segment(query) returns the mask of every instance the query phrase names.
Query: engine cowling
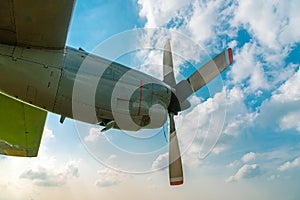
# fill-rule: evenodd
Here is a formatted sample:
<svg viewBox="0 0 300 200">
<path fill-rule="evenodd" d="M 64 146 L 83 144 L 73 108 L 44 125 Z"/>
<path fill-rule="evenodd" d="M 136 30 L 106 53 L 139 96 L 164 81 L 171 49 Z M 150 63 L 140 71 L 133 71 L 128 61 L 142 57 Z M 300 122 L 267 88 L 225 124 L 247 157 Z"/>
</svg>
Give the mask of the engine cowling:
<svg viewBox="0 0 300 200">
<path fill-rule="evenodd" d="M 169 103 L 171 99 L 171 92 L 168 88 L 163 85 L 156 84 L 152 83 L 148 84 L 142 86 L 135 91 L 132 95 L 130 99 L 129 110 L 130 115 L 135 124 L 143 128 L 158 128 L 162 126 L 166 122 L 167 116 L 167 110 Z"/>
</svg>

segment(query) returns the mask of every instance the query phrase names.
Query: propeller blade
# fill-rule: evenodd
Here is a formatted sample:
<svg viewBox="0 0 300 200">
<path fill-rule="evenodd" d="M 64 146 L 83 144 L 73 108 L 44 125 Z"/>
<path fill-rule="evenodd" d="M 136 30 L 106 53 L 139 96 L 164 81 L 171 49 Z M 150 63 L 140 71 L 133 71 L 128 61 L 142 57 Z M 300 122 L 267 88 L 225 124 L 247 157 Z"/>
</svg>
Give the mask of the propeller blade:
<svg viewBox="0 0 300 200">
<path fill-rule="evenodd" d="M 170 185 L 179 185 L 183 184 L 183 174 L 181 156 L 178 141 L 176 133 L 176 131 L 174 119 L 174 113 L 169 113 L 170 121 L 170 127 L 169 154 L 169 171 Z"/>
<path fill-rule="evenodd" d="M 168 40 L 165 45 L 164 47 L 163 60 L 163 74 L 164 78 L 163 81 L 172 87 L 175 87 L 176 83 L 173 70 L 173 64 L 172 53 L 171 49 L 170 40 Z"/>
<path fill-rule="evenodd" d="M 230 48 L 223 52 L 216 56 L 216 57 L 209 61 L 201 67 L 195 72 L 187 79 L 180 82 L 175 86 L 176 94 L 176 96 L 180 102 L 181 102 L 185 101 L 188 97 L 211 81 L 222 72 L 230 65 L 232 64 L 233 60 L 232 49 Z"/>
<path fill-rule="evenodd" d="M 163 58 L 163 82 L 164 82 L 173 88 L 177 87 L 176 86 L 176 82 L 174 74 L 173 65 L 172 51 L 171 48 L 170 40 L 168 40 L 165 45 L 164 47 Z M 169 111 L 175 113 L 179 112 L 177 111 L 182 111 L 187 109 L 191 106 L 190 105 L 189 101 L 185 99 L 182 101 L 178 101 L 178 97 L 173 93 L 172 92 L 171 101 L 169 107 Z"/>
</svg>

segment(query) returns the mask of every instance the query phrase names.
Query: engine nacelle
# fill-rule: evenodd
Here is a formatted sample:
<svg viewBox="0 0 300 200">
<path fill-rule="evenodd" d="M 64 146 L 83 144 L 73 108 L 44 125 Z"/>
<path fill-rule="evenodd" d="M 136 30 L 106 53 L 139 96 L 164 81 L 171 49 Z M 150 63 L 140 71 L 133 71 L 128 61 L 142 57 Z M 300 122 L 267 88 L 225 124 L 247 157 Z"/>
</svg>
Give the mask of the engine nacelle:
<svg viewBox="0 0 300 200">
<path fill-rule="evenodd" d="M 131 103 L 129 107 L 129 111 L 132 119 L 136 124 L 142 128 L 158 128 L 164 125 L 166 121 L 167 117 L 167 111 L 169 103 L 171 99 L 171 92 L 168 88 L 163 85 L 156 84 L 154 83 L 144 85 L 134 92 L 130 100 Z"/>
<path fill-rule="evenodd" d="M 142 85 L 134 90 L 129 99 L 123 99 L 116 97 L 117 100 L 115 105 L 116 109 L 113 110 L 114 119 L 118 128 L 125 130 L 130 130 L 135 131 L 143 128 L 148 129 L 158 128 L 163 126 L 167 118 L 168 108 L 171 98 L 171 90 L 167 87 L 162 84 L 152 83 Z"/>
</svg>

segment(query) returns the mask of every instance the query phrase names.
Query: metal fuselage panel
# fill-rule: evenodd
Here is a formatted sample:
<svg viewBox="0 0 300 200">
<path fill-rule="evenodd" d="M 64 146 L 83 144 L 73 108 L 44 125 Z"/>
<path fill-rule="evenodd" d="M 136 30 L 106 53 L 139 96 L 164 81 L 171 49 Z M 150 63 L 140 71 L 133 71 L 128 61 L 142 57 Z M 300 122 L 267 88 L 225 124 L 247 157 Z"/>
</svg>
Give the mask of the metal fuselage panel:
<svg viewBox="0 0 300 200">
<path fill-rule="evenodd" d="M 165 111 L 169 104 L 171 97 L 171 91 L 169 87 L 161 81 L 143 73 L 108 60 L 71 48 L 67 48 L 63 50 L 48 50 L 9 46 L 0 44 L 0 89 L 6 93 L 19 99 L 58 114 L 71 118 L 89 123 L 96 123 L 106 120 L 124 121 L 117 124 L 117 128 L 132 130 L 137 130 L 138 128 L 129 123 L 128 120 L 122 120 L 129 117 L 134 123 L 140 127 L 145 127 L 153 119 L 166 115 Z M 148 127 L 149 128 L 156 128 L 162 125 L 165 119 L 164 117 L 160 122 Z"/>
<path fill-rule="evenodd" d="M 4 92 L 21 100 L 30 103 L 47 110 L 52 111 L 54 106 L 56 93 L 57 92 L 58 84 L 63 66 L 64 54 L 63 50 L 59 51 L 43 50 L 18 47 L 0 44 L 0 89 Z"/>
</svg>

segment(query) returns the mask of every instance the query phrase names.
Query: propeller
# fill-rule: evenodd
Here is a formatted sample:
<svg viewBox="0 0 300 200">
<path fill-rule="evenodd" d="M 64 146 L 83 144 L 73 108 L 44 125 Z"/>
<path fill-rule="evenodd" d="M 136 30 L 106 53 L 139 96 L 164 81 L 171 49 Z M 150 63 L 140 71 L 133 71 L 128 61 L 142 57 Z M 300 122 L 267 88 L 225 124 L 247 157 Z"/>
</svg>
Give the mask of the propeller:
<svg viewBox="0 0 300 200">
<path fill-rule="evenodd" d="M 169 114 L 169 121 L 170 119 L 169 126 L 170 135 L 169 144 L 169 177 L 170 185 L 179 185 L 183 184 L 183 172 L 182 165 L 181 156 L 176 130 L 174 118 L 175 113 L 177 113 L 174 108 L 179 106 L 175 106 L 173 105 L 178 105 L 178 103 L 174 95 L 172 95 L 171 102 L 168 110 Z M 172 87 L 175 87 L 176 85 L 173 69 L 172 53 L 171 51 L 170 40 L 168 40 L 164 48 L 163 62 L 164 82 L 168 84 Z"/>
<path fill-rule="evenodd" d="M 176 84 L 173 68 L 172 52 L 171 49 L 170 40 L 168 40 L 164 46 L 163 61 L 163 73 L 164 77 L 163 81 L 167 84 L 172 88 L 172 94 L 170 103 L 168 108 L 170 132 L 169 149 L 169 173 L 170 185 L 182 185 L 184 180 L 181 157 L 175 125 L 174 116 L 180 111 L 182 111 L 190 107 L 190 102 L 186 99 L 192 94 L 200 89 L 226 69 L 228 66 L 232 64 L 233 60 L 232 52 L 231 48 L 224 51 L 206 63 L 189 77 Z"/>
</svg>

